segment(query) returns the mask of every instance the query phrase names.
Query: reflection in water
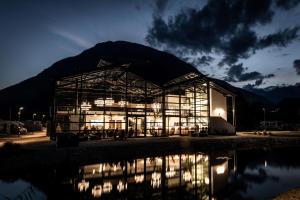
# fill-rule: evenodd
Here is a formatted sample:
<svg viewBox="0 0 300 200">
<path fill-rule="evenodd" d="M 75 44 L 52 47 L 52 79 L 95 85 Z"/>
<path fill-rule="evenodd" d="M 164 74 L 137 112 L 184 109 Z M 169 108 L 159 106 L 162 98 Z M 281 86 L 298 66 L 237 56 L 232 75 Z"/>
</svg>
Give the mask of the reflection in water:
<svg viewBox="0 0 300 200">
<path fill-rule="evenodd" d="M 208 199 L 215 196 L 223 187 L 227 185 L 229 179 L 230 171 L 234 172 L 234 162 L 235 164 L 234 152 L 229 152 L 221 155 L 215 154 L 208 155 L 203 153 L 187 154 L 180 154 L 157 157 L 151 157 L 126 161 L 122 161 L 114 163 L 102 163 L 84 166 L 79 169 L 79 173 L 75 189 L 82 197 L 91 198 L 116 198 L 125 196 L 129 199 L 144 198 L 162 198 L 166 197 L 171 198 L 178 198 L 180 197 L 198 199 Z"/>
<path fill-rule="evenodd" d="M 59 166 L 55 169 L 51 168 L 43 168 L 40 166 L 27 171 L 14 171 L 11 173 L 0 173 L 0 198 L 12 197 L 12 199 L 18 195 L 24 197 L 38 195 L 42 198 L 55 199 L 177 199 L 271 199 L 280 193 L 285 192 L 293 188 L 300 187 L 300 161 L 294 152 L 299 152 L 300 148 L 281 148 L 270 150 L 246 150 L 223 152 L 173 154 L 154 157 L 146 157 L 137 159 L 125 160 L 120 160 L 116 162 L 101 162 L 91 165 L 86 165 L 81 167 L 68 165 L 63 166 Z"/>
</svg>

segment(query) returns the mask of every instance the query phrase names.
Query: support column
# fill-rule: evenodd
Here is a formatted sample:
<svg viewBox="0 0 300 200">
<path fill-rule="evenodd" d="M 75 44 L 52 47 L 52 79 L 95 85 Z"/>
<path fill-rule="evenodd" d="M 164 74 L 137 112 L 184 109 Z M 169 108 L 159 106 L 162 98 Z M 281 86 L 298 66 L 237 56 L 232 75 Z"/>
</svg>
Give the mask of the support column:
<svg viewBox="0 0 300 200">
<path fill-rule="evenodd" d="M 181 128 L 182 130 L 181 125 L 181 94 L 179 94 L 179 134 L 181 137 L 181 131 L 182 133 Z"/>
<path fill-rule="evenodd" d="M 107 131 L 105 129 L 106 123 L 106 105 L 107 89 L 107 84 L 106 80 L 107 78 L 107 74 L 106 72 L 108 71 L 104 71 L 104 91 L 103 104 L 104 102 L 103 109 L 103 133 L 101 133 L 105 136 L 107 134 L 103 134 Z"/>
<path fill-rule="evenodd" d="M 56 82 L 55 80 L 52 84 L 53 88 L 52 93 L 52 106 L 50 106 L 50 117 L 51 121 L 50 130 L 50 139 L 52 140 L 56 140 Z"/>
<path fill-rule="evenodd" d="M 128 79 L 127 70 L 125 73 L 125 103 L 126 101 L 125 108 L 125 131 L 128 136 Z"/>
<path fill-rule="evenodd" d="M 235 115 L 236 111 L 235 97 L 233 94 L 232 99 L 232 115 L 233 119 L 232 120 L 234 128 L 235 126 L 236 128 L 236 113 Z"/>
<path fill-rule="evenodd" d="M 163 136 L 167 136 L 166 133 L 166 122 L 165 107 L 166 107 L 165 104 L 165 89 L 163 89 L 162 96 L 162 130 L 163 128 L 162 133 Z"/>
<path fill-rule="evenodd" d="M 79 108 L 79 123 L 78 130 L 79 128 L 78 132 L 80 135 L 81 130 L 82 116 L 82 111 L 81 107 L 82 103 L 83 90 L 83 86 L 82 84 L 83 78 L 81 73 L 80 82 L 80 88 L 79 103 L 80 103 Z"/>
<path fill-rule="evenodd" d="M 75 115 L 77 115 L 78 111 L 79 101 L 78 97 L 79 98 L 78 83 L 78 79 L 76 79 L 76 83 L 75 88 L 76 86 L 76 100 L 75 111 Z"/>
<path fill-rule="evenodd" d="M 147 83 L 145 80 L 145 84 L 144 93 L 145 91 L 144 98 L 144 137 L 146 137 L 147 127 Z"/>
<path fill-rule="evenodd" d="M 206 84 L 207 82 L 207 114 L 208 126 L 208 130 L 207 134 L 209 134 L 210 126 L 210 106 L 211 102 L 210 95 L 210 83 L 207 79 Z"/>
<path fill-rule="evenodd" d="M 197 114 L 196 109 L 196 85 L 194 85 L 194 134 L 198 134 L 196 132 L 196 116 L 197 118 L 196 112 Z"/>
</svg>

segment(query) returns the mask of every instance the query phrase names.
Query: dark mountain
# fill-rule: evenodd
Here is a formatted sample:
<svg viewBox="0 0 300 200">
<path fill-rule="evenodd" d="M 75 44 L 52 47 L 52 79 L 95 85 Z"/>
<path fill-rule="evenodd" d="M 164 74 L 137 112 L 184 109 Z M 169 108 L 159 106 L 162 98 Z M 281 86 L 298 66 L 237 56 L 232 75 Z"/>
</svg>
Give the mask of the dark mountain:
<svg viewBox="0 0 300 200">
<path fill-rule="evenodd" d="M 156 84 L 161 85 L 178 76 L 190 72 L 200 73 L 196 68 L 189 64 L 168 53 L 160 51 L 138 44 L 121 41 L 111 42 L 100 43 L 76 56 L 64 59 L 57 62 L 36 76 L 0 91 L 0 118 L 8 119 L 11 113 L 12 119 L 17 119 L 18 108 L 21 106 L 25 107 L 22 113 L 23 118 L 31 118 L 33 112 L 37 113 L 37 118 L 43 114 L 49 115 L 49 110 L 51 103 L 54 80 L 61 77 L 71 75 L 82 72 L 90 71 L 96 69 L 100 60 L 116 65 L 130 64 L 130 70 L 138 75 L 142 75 L 145 79 L 150 80 Z M 265 98 L 240 88 L 234 87 L 224 81 L 211 79 L 226 89 L 233 92 L 237 95 L 237 125 L 243 129 L 249 129 L 261 119 L 262 107 L 272 106 L 271 102 Z"/>
<path fill-rule="evenodd" d="M 298 84 L 287 86 L 274 86 L 262 89 L 252 88 L 254 89 L 248 89 L 248 91 L 264 97 L 270 101 L 271 101 L 274 103 L 278 103 L 281 101 L 286 98 L 300 98 L 300 83 L 296 83 Z"/>
<path fill-rule="evenodd" d="M 111 63 L 113 65 L 117 65 L 130 64 L 129 70 L 138 75 L 159 85 L 161 85 L 181 75 L 191 72 L 200 73 L 196 68 L 189 64 L 168 53 L 161 51 L 139 44 L 122 41 L 118 41 L 116 42 L 108 42 L 100 43 L 76 56 L 67 58 L 57 62 L 41 73 L 37 75 L 38 77 L 49 78 L 55 78 L 74 74 L 87 71 L 95 70 L 100 60 Z M 164 66 L 172 66 L 170 68 Z"/>
</svg>

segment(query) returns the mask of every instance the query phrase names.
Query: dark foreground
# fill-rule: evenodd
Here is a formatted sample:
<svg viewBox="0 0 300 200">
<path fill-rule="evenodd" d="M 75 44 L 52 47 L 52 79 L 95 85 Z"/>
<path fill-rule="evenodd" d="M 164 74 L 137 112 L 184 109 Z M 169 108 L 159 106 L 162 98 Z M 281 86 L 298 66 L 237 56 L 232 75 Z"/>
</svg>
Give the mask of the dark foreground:
<svg viewBox="0 0 300 200">
<path fill-rule="evenodd" d="M 161 138 L 131 139 L 127 141 L 98 141 L 81 143 L 79 148 L 56 149 L 55 144 L 50 142 L 29 144 L 18 146 L 6 146 L 6 152 L 1 149 L 1 159 L 7 163 L 1 161 L 0 186 L 0 198 L 17 199 L 147 199 L 254 199 L 272 199 L 282 193 L 294 188 L 300 187 L 300 162 L 296 155 L 300 152 L 299 138 L 252 137 L 194 138 Z M 5 153 L 11 153 L 10 157 L 3 157 Z"/>
</svg>

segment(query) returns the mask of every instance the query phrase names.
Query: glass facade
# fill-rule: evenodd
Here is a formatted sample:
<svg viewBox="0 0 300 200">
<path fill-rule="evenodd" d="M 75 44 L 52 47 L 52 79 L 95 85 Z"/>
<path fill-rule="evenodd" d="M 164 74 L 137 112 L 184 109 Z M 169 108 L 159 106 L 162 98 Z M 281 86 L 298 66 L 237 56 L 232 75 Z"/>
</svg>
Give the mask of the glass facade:
<svg viewBox="0 0 300 200">
<path fill-rule="evenodd" d="M 124 134 L 128 137 L 151 136 L 192 135 L 206 134 L 208 130 L 209 104 L 209 84 L 208 80 L 195 73 L 188 74 L 173 80 L 161 86 L 155 84 L 140 77 L 121 67 L 112 67 L 104 69 L 63 78 L 56 82 L 55 88 L 53 124 L 54 134 L 61 132 L 69 132 L 79 134 L 93 134 L 102 137 L 111 137 L 116 134 L 120 135 Z"/>
</svg>

